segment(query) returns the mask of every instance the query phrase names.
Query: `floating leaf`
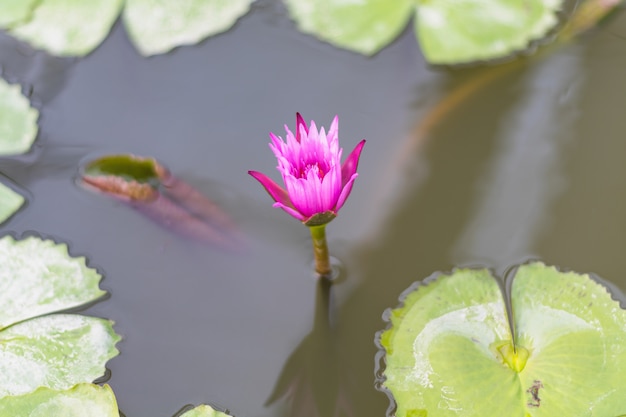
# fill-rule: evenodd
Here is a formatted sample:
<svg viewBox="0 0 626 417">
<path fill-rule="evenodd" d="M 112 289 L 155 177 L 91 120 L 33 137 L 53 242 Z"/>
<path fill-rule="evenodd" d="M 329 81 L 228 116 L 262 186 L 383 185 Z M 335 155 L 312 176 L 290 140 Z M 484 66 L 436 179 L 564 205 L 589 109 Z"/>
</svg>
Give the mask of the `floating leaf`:
<svg viewBox="0 0 626 417">
<path fill-rule="evenodd" d="M 237 228 L 228 214 L 190 185 L 174 176 L 153 158 L 145 158 L 132 155 L 108 155 L 89 162 L 81 169 L 81 182 L 87 189 L 98 191 L 127 203 L 145 215 L 161 225 L 184 236 L 232 250 L 240 249 L 243 240 Z"/>
<path fill-rule="evenodd" d="M 232 417 L 224 412 L 218 411 L 207 405 L 200 405 L 180 415 L 180 417 Z"/>
<path fill-rule="evenodd" d="M 10 29 L 12 35 L 52 54 L 64 56 L 81 56 L 90 53 L 106 38 L 123 5 L 123 0 L 46 0 L 38 2 L 31 19 Z"/>
<path fill-rule="evenodd" d="M 100 276 L 96 271 L 86 266 L 84 258 L 71 258 L 65 245 L 33 237 L 18 241 L 8 235 L 0 240 L 0 352 L 0 396 L 26 394 L 43 385 L 54 389 L 66 389 L 78 383 L 92 381 L 104 374 L 104 364 L 118 353 L 115 345 L 121 338 L 112 330 L 112 321 L 70 314 L 37 316 L 80 306 L 100 298 L 105 292 L 98 288 Z"/>
<path fill-rule="evenodd" d="M 6 186 L 0 183 L 0 225 L 4 222 L 16 212 L 23 204 L 25 200 L 22 196 Z"/>
<path fill-rule="evenodd" d="M 184 1 L 172 0 L 126 0 L 126 6 L 124 12 L 124 22 L 131 39 L 140 52 L 145 56 L 168 52 L 177 46 L 194 44 L 212 35 L 223 32 L 232 27 L 238 18 L 248 12 L 251 0 L 188 0 Z"/>
<path fill-rule="evenodd" d="M 334 45 L 368 55 L 374 54 L 394 40 L 406 26 L 414 8 L 414 0 L 373 0 L 351 1 L 323 0 L 285 0 L 291 16 L 296 22 L 301 31 L 314 35 Z"/>
<path fill-rule="evenodd" d="M 10 85 L 0 78 L 0 156 L 13 155 L 21 154 L 28 151 L 36 137 L 37 133 L 37 125 L 38 111 L 30 107 L 30 103 L 21 93 L 19 85 Z"/>
<path fill-rule="evenodd" d="M 0 415 L 15 417 L 50 417 L 54 416 L 71 417 L 119 417 L 118 407 L 114 394 L 108 385 L 101 386 L 90 384 L 78 384 L 70 389 L 63 391 L 41 388 L 29 394 L 17 396 L 9 396 L 0 399 Z"/>
<path fill-rule="evenodd" d="M 0 1 L 0 28 L 7 28 L 14 24 L 25 20 L 30 17 L 34 7 L 41 0 L 10 0 L 8 1 Z"/>
<path fill-rule="evenodd" d="M 104 374 L 104 365 L 107 360 L 117 355 L 118 351 L 114 346 L 119 340 L 112 327 L 112 322 L 103 319 L 72 314 L 56 314 L 25 321 L 0 331 L 0 375 L 0 396 L 24 394 L 42 386 L 54 389 L 67 389 L 79 382 L 90 382 Z"/>
<path fill-rule="evenodd" d="M 558 22 L 556 13 L 562 6 L 564 0 L 471 0 L 439 1 L 417 0 L 418 4 L 415 26 L 422 51 L 428 61 L 437 64 L 449 64 L 491 59 L 503 57 L 527 48 L 531 42 L 543 38 Z"/>
<path fill-rule="evenodd" d="M 393 396 L 397 406 L 395 416 L 480 416 L 543 417 L 560 415 L 613 417 L 626 413 L 626 330 L 626 313 L 604 288 L 586 275 L 563 273 L 539 263 L 520 266 L 512 282 L 511 302 L 513 314 L 514 339 L 509 327 L 505 304 L 496 281 L 487 270 L 461 269 L 418 287 L 406 295 L 403 306 L 390 312 L 391 328 L 381 333 L 380 342 L 386 352 L 385 386 Z"/>
<path fill-rule="evenodd" d="M 11 236 L 4 236 L 0 241 L 0 308 L 0 330 L 20 321 L 50 313 L 77 307 L 95 301 L 106 293 L 98 287 L 101 277 L 96 270 L 86 266 L 85 257 L 71 258 L 66 245 L 31 237 L 21 240 L 16 240 Z"/>
</svg>

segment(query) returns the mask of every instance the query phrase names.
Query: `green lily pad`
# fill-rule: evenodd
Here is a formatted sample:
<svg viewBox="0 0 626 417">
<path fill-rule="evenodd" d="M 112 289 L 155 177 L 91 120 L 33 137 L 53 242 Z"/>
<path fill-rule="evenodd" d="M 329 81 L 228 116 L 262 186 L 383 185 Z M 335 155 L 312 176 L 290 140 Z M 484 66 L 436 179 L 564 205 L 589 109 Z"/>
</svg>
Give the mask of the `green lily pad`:
<svg viewBox="0 0 626 417">
<path fill-rule="evenodd" d="M 105 362 L 118 354 L 115 344 L 121 339 L 112 329 L 112 321 L 72 314 L 42 315 L 78 307 L 97 300 L 106 293 L 97 287 L 101 277 L 95 270 L 86 266 L 84 257 L 74 258 L 69 255 L 66 245 L 33 237 L 17 240 L 10 236 L 0 238 L 0 351 L 0 396 L 25 394 L 43 386 L 55 389 L 66 389 L 78 383 L 91 381 L 103 375 Z"/>
<path fill-rule="evenodd" d="M 0 28 L 6 28 L 29 18 L 35 6 L 40 0 L 11 0 L 0 2 Z"/>
<path fill-rule="evenodd" d="M 0 241 L 0 306 L 0 331 L 13 324 L 31 318 L 54 312 L 78 307 L 101 298 L 106 292 L 98 287 L 101 277 L 97 271 L 86 266 L 85 257 L 71 258 L 66 245 L 31 237 L 21 240 L 16 240 L 11 236 L 4 236 Z"/>
<path fill-rule="evenodd" d="M 47 388 L 41 388 L 29 394 L 0 398 L 0 415 L 15 417 L 50 417 L 54 416 L 73 417 L 119 417 L 118 407 L 114 394 L 108 385 L 100 386 L 92 384 L 79 384 L 64 392 Z"/>
<path fill-rule="evenodd" d="M 16 212 L 17 212 L 22 205 L 23 205 L 25 200 L 24 197 L 14 191 L 10 188 L 0 183 L 0 225 L 4 222 Z"/>
<path fill-rule="evenodd" d="M 72 314 L 56 314 L 25 321 L 0 331 L 0 372 L 3 376 L 0 380 L 0 398 L 9 395 L 18 395 L 30 392 L 34 389 L 42 386 L 61 390 L 69 388 L 78 382 L 90 382 L 104 374 L 104 365 L 108 359 L 118 354 L 115 344 L 120 338 L 114 332 L 111 321 L 97 318 Z"/>
<path fill-rule="evenodd" d="M 124 0 L 46 0 L 38 2 L 31 18 L 22 24 L 15 25 L 8 31 L 14 36 L 54 55 L 67 56 L 81 56 L 90 53 L 105 39 L 121 10 Z"/>
<path fill-rule="evenodd" d="M 21 93 L 19 85 L 10 85 L 0 77 L 0 156 L 16 155 L 21 154 L 29 150 L 37 135 L 37 125 L 38 111 L 30 107 L 29 101 Z"/>
<path fill-rule="evenodd" d="M 544 37 L 558 22 L 556 14 L 562 7 L 563 0 L 466 0 L 446 1 L 418 0 L 417 17 L 415 21 L 416 32 L 423 54 L 429 62 L 437 64 L 451 64 L 499 58 L 527 48 L 531 43 Z"/>
<path fill-rule="evenodd" d="M 223 412 L 215 410 L 211 406 L 207 405 L 200 405 L 180 415 L 180 417 L 231 417 L 231 416 Z"/>
<path fill-rule="evenodd" d="M 385 350 L 384 386 L 392 395 L 397 406 L 395 416 L 439 416 L 443 417 L 502 416 L 520 417 L 575 416 L 618 416 L 626 413 L 626 313 L 603 286 L 594 281 L 587 275 L 561 272 L 540 262 L 518 267 L 512 282 L 511 299 L 513 334 L 508 323 L 506 306 L 497 282 L 487 270 L 461 269 L 418 287 L 406 295 L 403 306 L 390 312 L 390 328 L 380 334 L 380 344 Z"/>
<path fill-rule="evenodd" d="M 124 22 L 131 39 L 142 55 L 148 56 L 167 52 L 178 46 L 194 44 L 212 35 L 223 32 L 233 26 L 237 19 L 249 11 L 251 0 L 126 0 L 126 6 L 124 10 Z"/>
<path fill-rule="evenodd" d="M 368 55 L 374 54 L 394 40 L 406 26 L 415 7 L 414 0 L 372 0 L 350 1 L 324 0 L 285 0 L 291 16 L 296 22 L 301 31 L 315 36 L 336 46 Z"/>
</svg>

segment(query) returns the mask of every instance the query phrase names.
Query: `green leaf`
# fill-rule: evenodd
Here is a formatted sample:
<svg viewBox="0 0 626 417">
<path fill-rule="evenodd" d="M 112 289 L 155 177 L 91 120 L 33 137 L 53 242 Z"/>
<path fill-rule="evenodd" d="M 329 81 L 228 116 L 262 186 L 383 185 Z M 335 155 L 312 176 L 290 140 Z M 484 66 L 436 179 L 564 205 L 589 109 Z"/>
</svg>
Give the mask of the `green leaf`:
<svg viewBox="0 0 626 417">
<path fill-rule="evenodd" d="M 556 13 L 562 6 L 563 0 L 458 0 L 452 1 L 430 0 L 417 0 L 416 32 L 424 55 L 429 62 L 437 64 L 451 64 L 499 58 L 527 48 L 531 42 L 543 38 L 558 22 Z"/>
<path fill-rule="evenodd" d="M 118 354 L 115 344 L 121 339 L 112 329 L 112 321 L 71 314 L 41 315 L 80 306 L 100 298 L 105 292 L 99 289 L 100 274 L 85 265 L 85 257 L 73 258 L 68 254 L 67 245 L 32 237 L 17 241 L 12 236 L 4 236 L 0 242 L 0 334 L 0 396 L 25 394 L 43 386 L 55 389 L 66 389 L 80 382 L 90 382 L 104 374 L 105 362 Z"/>
<path fill-rule="evenodd" d="M 20 321 L 45 314 L 77 307 L 92 302 L 103 296 L 105 292 L 98 287 L 101 277 L 97 271 L 86 266 L 85 257 L 71 258 L 65 244 L 58 244 L 52 241 L 31 237 L 21 240 L 16 240 L 11 236 L 4 236 L 0 241 L 0 306 L 0 330 Z"/>
<path fill-rule="evenodd" d="M 543 417 L 559 415 L 611 417 L 626 413 L 626 378 L 626 313 L 604 288 L 586 275 L 563 273 L 539 263 L 520 266 L 513 279 L 511 298 L 515 339 L 511 335 L 504 301 L 497 283 L 486 270 L 461 269 L 415 289 L 406 296 L 403 306 L 390 312 L 391 328 L 381 333 L 380 342 L 386 352 L 385 386 L 392 394 L 397 405 L 396 416 L 480 416 Z"/>
<path fill-rule="evenodd" d="M 19 85 L 10 85 L 0 77 L 0 156 L 13 155 L 21 154 L 29 150 L 37 135 L 37 125 L 38 111 L 30 107 L 30 103 L 21 93 Z"/>
<path fill-rule="evenodd" d="M 83 56 L 94 50 L 107 36 L 120 11 L 124 0 L 46 0 L 39 3 L 33 13 L 31 19 L 10 29 L 12 35 L 52 54 L 64 56 Z"/>
<path fill-rule="evenodd" d="M 560 272 L 555 268 L 536 263 L 520 267 L 513 282 L 512 293 L 512 302 L 516 342 L 531 352 L 525 369 L 519 376 L 528 403 L 533 402 L 527 391 L 538 381 L 542 387 L 539 393 L 541 405 L 532 416 L 537 417 L 563 415 L 617 416 L 626 412 L 626 313 L 611 296 L 605 287 L 590 279 L 588 275 Z"/>
<path fill-rule="evenodd" d="M 121 339 L 113 330 L 111 321 L 97 318 L 71 314 L 55 314 L 26 321 L 10 327 L 0 332 L 0 375 L 0 398 L 7 395 L 18 395 L 30 392 L 39 387 L 43 386 L 55 389 L 67 389 L 79 382 L 90 382 L 104 374 L 104 366 L 107 361 L 118 354 L 118 350 L 113 346 Z"/>
<path fill-rule="evenodd" d="M 180 415 L 180 417 L 229 417 L 231 416 L 220 411 L 218 411 L 207 405 L 200 405 Z"/>
<path fill-rule="evenodd" d="M 101 386 L 90 384 L 79 384 L 66 391 L 59 391 L 46 388 L 41 388 L 29 394 L 18 396 L 9 396 L 0 399 L 0 415 L 15 417 L 51 417 L 55 416 L 72 417 L 119 417 L 118 407 L 114 394 L 108 385 Z"/>
<path fill-rule="evenodd" d="M 23 204 L 25 200 L 21 195 L 15 192 L 10 188 L 0 183 L 0 225 L 4 222 L 16 212 Z"/>
<path fill-rule="evenodd" d="M 374 54 L 394 40 L 406 26 L 414 8 L 413 0 L 373 0 L 351 1 L 323 0 L 285 0 L 291 16 L 296 22 L 300 30 L 313 35 L 336 46 L 368 55 Z"/>
<path fill-rule="evenodd" d="M 0 1 L 0 28 L 7 28 L 14 24 L 29 19 L 33 9 L 40 0 L 6 0 L 4 1 Z"/>
<path fill-rule="evenodd" d="M 183 1 L 171 0 L 127 0 L 124 12 L 124 22 L 130 37 L 132 41 L 141 53 L 146 56 L 168 52 L 177 46 L 194 44 L 212 35 L 223 32 L 232 27 L 238 18 L 248 12 L 251 0 L 187 0 Z"/>
</svg>

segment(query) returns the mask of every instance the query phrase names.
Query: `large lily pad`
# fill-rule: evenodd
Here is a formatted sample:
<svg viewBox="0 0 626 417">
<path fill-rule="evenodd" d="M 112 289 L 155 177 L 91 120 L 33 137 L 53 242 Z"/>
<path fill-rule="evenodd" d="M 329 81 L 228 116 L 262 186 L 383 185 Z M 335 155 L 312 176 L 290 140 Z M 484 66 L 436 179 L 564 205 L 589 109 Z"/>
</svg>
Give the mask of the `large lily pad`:
<svg viewBox="0 0 626 417">
<path fill-rule="evenodd" d="M 16 212 L 23 204 L 25 200 L 22 196 L 14 191 L 10 188 L 0 183 L 0 225 L 4 222 Z"/>
<path fill-rule="evenodd" d="M 50 417 L 54 416 L 73 417 L 120 417 L 115 396 L 108 385 L 101 386 L 90 384 L 79 384 L 64 392 L 47 388 L 41 388 L 29 394 L 0 398 L 0 415 L 15 417 Z"/>
<path fill-rule="evenodd" d="M 424 55 L 429 62 L 439 64 L 447 64 L 499 58 L 527 48 L 531 42 L 543 38 L 558 22 L 556 13 L 561 7 L 564 0 L 466 0 L 444 1 L 418 0 L 416 31 Z"/>
<path fill-rule="evenodd" d="M 21 93 L 19 85 L 10 85 L 0 77 L 0 156 L 17 155 L 28 151 L 36 137 L 37 133 L 37 125 L 38 111 L 30 107 L 30 103 Z"/>
<path fill-rule="evenodd" d="M 291 16 L 296 22 L 300 30 L 313 35 L 334 45 L 369 55 L 377 52 L 395 39 L 406 26 L 414 8 L 414 0 L 373 0 L 351 1 L 323 0 L 285 0 Z"/>
<path fill-rule="evenodd" d="M 21 24 L 13 25 L 10 31 L 12 35 L 52 54 L 63 56 L 79 56 L 86 55 L 97 47 L 106 37 L 119 14 L 124 0 L 45 0 L 37 3 L 30 19 Z"/>
<path fill-rule="evenodd" d="M 194 44 L 212 35 L 223 32 L 232 27 L 238 18 L 247 13 L 250 7 L 251 0 L 187 0 L 183 1 L 173 0 L 126 0 L 126 6 L 124 10 L 124 22 L 131 39 L 139 51 L 146 56 L 168 52 L 177 46 Z"/>
<path fill-rule="evenodd" d="M 112 321 L 70 314 L 40 316 L 54 312 L 78 307 L 94 301 L 106 294 L 98 286 L 101 277 L 95 270 L 86 266 L 84 257 L 74 258 L 69 255 L 66 245 L 34 237 L 18 240 L 6 235 L 0 241 L 0 350 L 0 396 L 25 394 L 41 386 L 57 389 L 66 389 L 78 383 L 91 381 L 103 375 L 105 362 L 118 354 L 115 344 L 121 339 L 112 329 Z"/>
<path fill-rule="evenodd" d="M 518 417 L 571 416 L 618 416 L 626 413 L 626 313 L 602 286 L 586 275 L 563 273 L 537 262 L 519 267 L 512 281 L 511 303 L 514 332 L 510 330 L 505 302 L 497 282 L 487 270 L 461 269 L 418 287 L 406 295 L 403 306 L 390 312 L 391 328 L 381 333 L 380 342 L 385 351 L 385 386 L 397 404 L 396 416 L 439 416 L 443 417 L 502 416 Z"/>
</svg>

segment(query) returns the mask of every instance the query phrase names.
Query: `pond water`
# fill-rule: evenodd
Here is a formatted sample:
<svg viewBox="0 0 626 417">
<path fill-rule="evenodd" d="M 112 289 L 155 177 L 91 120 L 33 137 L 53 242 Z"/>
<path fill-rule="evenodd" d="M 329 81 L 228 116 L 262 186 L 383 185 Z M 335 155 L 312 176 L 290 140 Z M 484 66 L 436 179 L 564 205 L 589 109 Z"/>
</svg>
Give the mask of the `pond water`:
<svg viewBox="0 0 626 417">
<path fill-rule="evenodd" d="M 621 15 L 576 42 L 512 65 L 463 70 L 436 69 L 425 64 L 410 30 L 372 59 L 336 49 L 297 32 L 280 8 L 255 9 L 226 34 L 146 60 L 136 53 L 119 23 L 101 47 L 82 60 L 47 58 L 0 33 L 0 63 L 8 80 L 32 85 L 33 100 L 41 111 L 39 139 L 30 154 L 0 162 L 0 171 L 26 191 L 28 206 L 0 228 L 1 234 L 33 232 L 69 243 L 72 254 L 83 255 L 106 276 L 102 284 L 112 295 L 86 312 L 113 319 L 124 339 L 119 346 L 122 354 L 109 363 L 112 386 L 125 416 L 170 416 L 185 404 L 207 402 L 228 409 L 236 416 L 384 416 L 390 401 L 375 389 L 375 332 L 383 328 L 382 314 L 412 282 L 459 265 L 486 266 L 503 275 L 510 266 L 533 259 L 581 272 L 593 272 L 626 290 L 626 116 L 626 82 L 626 16 Z M 283 123 L 294 126 L 296 111 L 326 127 L 337 113 L 345 155 L 363 138 L 367 139 L 353 193 L 337 219 L 328 226 L 330 252 L 344 263 L 344 279 L 330 288 L 329 327 L 324 325 L 325 303 L 315 299 L 320 291 L 311 271 L 312 256 L 307 229 L 277 208 L 247 170 L 259 170 L 277 179 L 276 162 L 268 146 L 268 131 L 283 135 Z M 79 164 L 107 153 L 129 153 L 156 158 L 231 214 L 247 238 L 246 249 L 236 254 L 179 237 L 120 203 L 75 185 Z"/>
</svg>

